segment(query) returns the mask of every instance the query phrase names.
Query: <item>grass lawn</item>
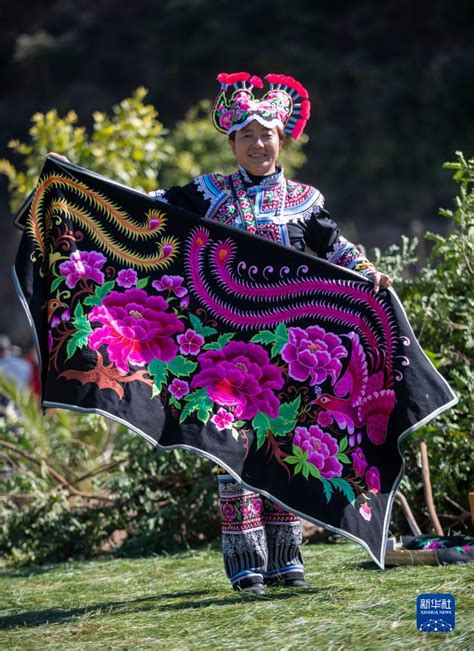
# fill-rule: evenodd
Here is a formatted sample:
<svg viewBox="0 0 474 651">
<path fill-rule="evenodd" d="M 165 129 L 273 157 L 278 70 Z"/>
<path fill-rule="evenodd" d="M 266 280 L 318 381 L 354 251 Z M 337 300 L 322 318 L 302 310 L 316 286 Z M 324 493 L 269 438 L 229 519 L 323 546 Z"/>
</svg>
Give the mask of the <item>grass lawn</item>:
<svg viewBox="0 0 474 651">
<path fill-rule="evenodd" d="M 471 590 L 473 572 L 470 564 L 441 567 L 403 567 L 379 571 L 359 547 L 346 543 L 331 545 L 318 544 L 303 548 L 308 577 L 314 587 L 305 591 L 289 591 L 282 588 L 268 589 L 264 597 L 231 592 L 223 573 L 221 555 L 217 549 L 191 551 L 172 556 L 137 559 L 117 559 L 70 563 L 25 569 L 0 571 L 0 649 L 65 649 L 69 651 L 87 649 L 272 649 L 374 650 L 381 649 L 445 649 L 474 650 L 474 610 Z M 448 634 L 418 632 L 416 628 L 416 597 L 418 592 L 442 592 L 455 594 L 456 602 L 456 630 Z"/>
</svg>

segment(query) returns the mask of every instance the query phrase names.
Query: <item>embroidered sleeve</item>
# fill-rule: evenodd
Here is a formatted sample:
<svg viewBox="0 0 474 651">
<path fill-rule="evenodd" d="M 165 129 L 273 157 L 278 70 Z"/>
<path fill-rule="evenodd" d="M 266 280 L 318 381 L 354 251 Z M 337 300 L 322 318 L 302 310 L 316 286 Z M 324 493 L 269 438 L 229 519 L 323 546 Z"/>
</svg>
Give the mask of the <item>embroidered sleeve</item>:
<svg viewBox="0 0 474 651">
<path fill-rule="evenodd" d="M 357 272 L 362 275 L 369 277 L 376 271 L 374 266 L 355 245 L 339 234 L 325 256 L 325 258 L 330 262 Z"/>
<path fill-rule="evenodd" d="M 355 245 L 342 236 L 336 223 L 329 217 L 329 213 L 323 208 L 317 207 L 313 212 L 309 220 L 306 221 L 305 236 L 305 243 L 311 249 L 320 257 L 327 260 L 332 263 L 353 270 L 369 278 L 375 271 L 374 266 Z"/>
</svg>

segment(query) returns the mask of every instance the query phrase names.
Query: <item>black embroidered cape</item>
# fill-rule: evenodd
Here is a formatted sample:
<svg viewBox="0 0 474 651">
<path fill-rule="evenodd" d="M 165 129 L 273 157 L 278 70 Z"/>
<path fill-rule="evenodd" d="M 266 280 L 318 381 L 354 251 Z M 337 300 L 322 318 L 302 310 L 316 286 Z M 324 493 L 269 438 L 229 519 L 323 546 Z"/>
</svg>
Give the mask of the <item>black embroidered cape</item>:
<svg viewBox="0 0 474 651">
<path fill-rule="evenodd" d="M 31 200 L 16 220 L 24 232 L 13 272 L 18 293 L 30 317 L 42 363 L 42 405 L 99 413 L 127 425 L 160 449 L 188 448 L 220 464 L 244 485 L 266 495 L 289 510 L 363 545 L 377 564 L 383 568 L 385 544 L 394 495 L 404 472 L 400 443 L 404 437 L 456 402 L 456 397 L 422 351 L 394 291 L 373 292 L 371 283 L 356 273 L 168 205 L 70 164 L 48 159 Z"/>
</svg>

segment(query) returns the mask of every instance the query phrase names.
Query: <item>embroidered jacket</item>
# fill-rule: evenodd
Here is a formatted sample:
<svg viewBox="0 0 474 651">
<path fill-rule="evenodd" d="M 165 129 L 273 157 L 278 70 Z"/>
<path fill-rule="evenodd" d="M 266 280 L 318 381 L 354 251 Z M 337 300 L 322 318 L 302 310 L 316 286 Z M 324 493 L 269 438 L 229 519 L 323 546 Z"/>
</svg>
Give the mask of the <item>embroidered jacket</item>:
<svg viewBox="0 0 474 651">
<path fill-rule="evenodd" d="M 367 276 L 376 270 L 356 246 L 341 235 L 338 227 L 324 208 L 324 197 L 316 188 L 286 179 L 282 168 L 273 174 L 262 177 L 254 177 L 241 167 L 231 175 L 209 174 L 197 177 L 187 185 L 158 190 L 150 194 L 157 199 L 235 227 L 250 230 L 249 221 L 253 221 L 255 233 L 276 242 L 302 251 L 307 247 L 319 257 Z M 248 210 L 244 207 L 249 203 Z"/>
</svg>

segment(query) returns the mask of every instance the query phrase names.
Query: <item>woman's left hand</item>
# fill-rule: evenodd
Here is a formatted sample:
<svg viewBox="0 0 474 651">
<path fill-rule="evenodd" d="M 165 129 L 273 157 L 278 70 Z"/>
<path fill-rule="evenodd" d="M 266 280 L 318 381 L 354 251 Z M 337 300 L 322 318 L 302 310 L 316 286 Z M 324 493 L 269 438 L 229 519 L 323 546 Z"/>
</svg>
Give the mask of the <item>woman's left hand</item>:
<svg viewBox="0 0 474 651">
<path fill-rule="evenodd" d="M 392 285 L 392 281 L 391 277 L 387 274 L 381 272 L 375 271 L 370 277 L 374 284 L 374 292 L 377 293 L 381 289 L 386 289 Z"/>
</svg>

